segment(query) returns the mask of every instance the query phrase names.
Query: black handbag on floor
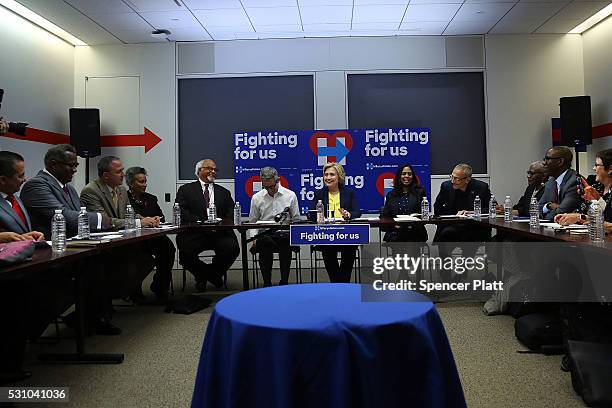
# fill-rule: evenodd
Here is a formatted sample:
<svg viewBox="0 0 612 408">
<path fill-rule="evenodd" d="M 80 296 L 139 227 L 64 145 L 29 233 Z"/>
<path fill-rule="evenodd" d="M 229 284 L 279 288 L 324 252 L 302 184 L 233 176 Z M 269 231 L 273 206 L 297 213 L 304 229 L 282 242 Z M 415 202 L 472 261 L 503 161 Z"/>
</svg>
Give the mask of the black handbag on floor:
<svg viewBox="0 0 612 408">
<path fill-rule="evenodd" d="M 562 329 L 562 325 L 558 314 L 544 314 L 536 313 L 523 316 L 515 321 L 515 335 L 519 341 L 527 347 L 533 352 L 547 354 L 563 354 Z"/>
<path fill-rule="evenodd" d="M 573 388 L 583 399 L 588 406 L 597 407 L 612 407 L 612 344 L 587 342 L 568 340 L 569 356 L 569 364 Z"/>
</svg>

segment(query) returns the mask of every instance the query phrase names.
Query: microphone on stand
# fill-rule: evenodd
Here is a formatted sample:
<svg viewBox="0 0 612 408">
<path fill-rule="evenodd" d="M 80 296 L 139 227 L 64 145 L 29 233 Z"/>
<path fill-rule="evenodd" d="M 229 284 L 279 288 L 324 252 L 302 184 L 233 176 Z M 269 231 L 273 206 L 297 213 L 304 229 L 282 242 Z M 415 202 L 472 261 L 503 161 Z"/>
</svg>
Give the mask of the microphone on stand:
<svg viewBox="0 0 612 408">
<path fill-rule="evenodd" d="M 282 212 L 276 215 L 275 214 L 274 221 L 276 222 L 280 222 L 280 223 L 284 222 L 288 218 L 290 211 L 290 207 L 286 207 Z"/>
</svg>

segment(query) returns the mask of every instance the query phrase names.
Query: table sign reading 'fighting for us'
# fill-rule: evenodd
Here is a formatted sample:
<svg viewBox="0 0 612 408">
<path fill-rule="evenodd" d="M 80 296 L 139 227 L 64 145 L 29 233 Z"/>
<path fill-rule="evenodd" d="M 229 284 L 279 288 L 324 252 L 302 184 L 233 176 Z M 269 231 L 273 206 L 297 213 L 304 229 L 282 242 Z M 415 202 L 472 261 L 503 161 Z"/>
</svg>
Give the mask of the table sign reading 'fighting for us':
<svg viewBox="0 0 612 408">
<path fill-rule="evenodd" d="M 370 228 L 368 224 L 308 224 L 304 225 L 290 225 L 290 245 L 357 245 L 369 243 L 369 232 Z"/>
</svg>

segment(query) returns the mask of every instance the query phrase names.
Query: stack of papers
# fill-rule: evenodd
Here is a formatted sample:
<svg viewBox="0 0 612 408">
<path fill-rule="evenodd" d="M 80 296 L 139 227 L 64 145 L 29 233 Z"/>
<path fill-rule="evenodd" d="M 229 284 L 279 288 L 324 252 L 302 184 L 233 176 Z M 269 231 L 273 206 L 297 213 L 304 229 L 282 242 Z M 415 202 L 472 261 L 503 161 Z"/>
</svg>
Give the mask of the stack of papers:
<svg viewBox="0 0 612 408">
<path fill-rule="evenodd" d="M 399 215 L 393 219 L 397 222 L 417 221 L 421 221 L 421 218 L 414 215 Z"/>
</svg>

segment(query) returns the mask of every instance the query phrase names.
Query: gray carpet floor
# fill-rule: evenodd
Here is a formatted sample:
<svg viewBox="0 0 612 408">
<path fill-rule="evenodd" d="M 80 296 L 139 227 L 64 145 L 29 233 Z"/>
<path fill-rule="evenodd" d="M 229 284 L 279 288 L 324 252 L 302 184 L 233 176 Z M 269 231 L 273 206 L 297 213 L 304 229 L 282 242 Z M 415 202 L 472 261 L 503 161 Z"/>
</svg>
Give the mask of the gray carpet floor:
<svg viewBox="0 0 612 408">
<path fill-rule="evenodd" d="M 70 403 L 61 405 L 73 407 L 186 407 L 190 405 L 194 381 L 204 334 L 212 308 L 188 316 L 163 313 L 163 306 L 119 307 L 113 322 L 123 329 L 122 335 L 114 337 L 94 336 L 86 341 L 87 352 L 124 352 L 126 361 L 119 365 L 62 365 L 42 364 L 36 361 L 36 355 L 41 352 L 71 352 L 74 348 L 72 340 L 64 340 L 57 344 L 30 344 L 26 368 L 34 372 L 33 377 L 19 386 L 70 386 Z M 481 312 L 481 305 L 445 303 L 436 305 L 447 332 L 459 371 L 467 402 L 469 407 L 580 407 L 585 406 L 571 388 L 570 375 L 559 370 L 560 356 L 516 353 L 524 347 L 514 338 L 513 318 L 506 316 L 486 317 Z M 241 288 L 239 273 L 235 270 L 229 283 L 230 288 Z M 234 292 L 210 290 L 207 295 L 219 299 Z M 20 404 L 19 406 L 41 407 L 43 404 Z M 175 285 L 180 288 L 177 273 Z M 194 286 L 190 280 L 187 292 Z"/>
</svg>

